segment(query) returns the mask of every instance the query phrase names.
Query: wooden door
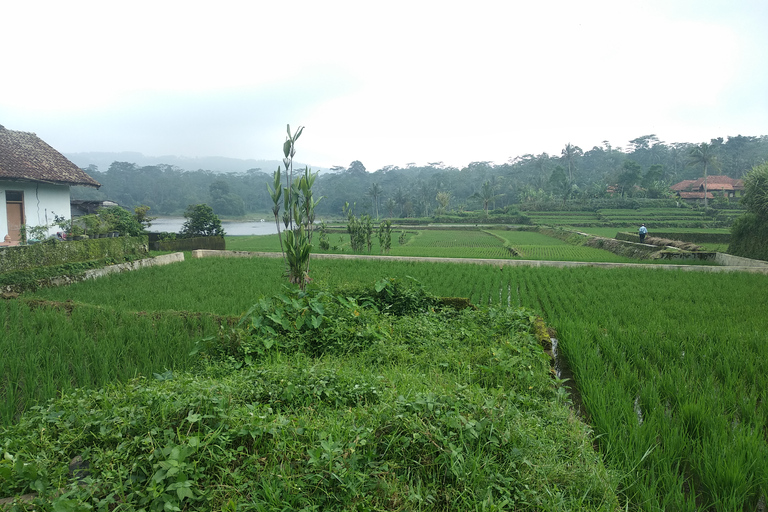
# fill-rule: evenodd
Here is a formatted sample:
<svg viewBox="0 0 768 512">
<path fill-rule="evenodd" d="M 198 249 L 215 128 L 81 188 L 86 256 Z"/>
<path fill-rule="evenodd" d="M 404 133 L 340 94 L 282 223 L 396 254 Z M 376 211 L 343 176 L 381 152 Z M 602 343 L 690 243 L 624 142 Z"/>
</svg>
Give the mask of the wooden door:
<svg viewBox="0 0 768 512">
<path fill-rule="evenodd" d="M 6 209 L 8 234 L 12 241 L 21 241 L 20 232 L 20 228 L 24 223 L 23 191 L 6 191 Z"/>
</svg>

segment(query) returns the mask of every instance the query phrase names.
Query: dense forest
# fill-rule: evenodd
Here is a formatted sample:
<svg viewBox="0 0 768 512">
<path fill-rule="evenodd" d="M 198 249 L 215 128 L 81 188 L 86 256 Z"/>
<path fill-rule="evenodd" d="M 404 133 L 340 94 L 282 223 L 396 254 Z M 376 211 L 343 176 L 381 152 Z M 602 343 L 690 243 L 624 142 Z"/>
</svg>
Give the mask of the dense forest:
<svg viewBox="0 0 768 512">
<path fill-rule="evenodd" d="M 714 139 L 704 144 L 682 143 L 665 144 L 652 134 L 632 139 L 625 148 L 612 147 L 608 141 L 585 151 L 577 146 L 566 144 L 559 155 L 527 154 L 513 158 L 502 164 L 487 162 L 473 162 L 461 169 L 434 162 L 424 166 L 387 166 L 370 173 L 361 161 L 354 161 L 346 168 L 335 167 L 333 172 L 319 175 L 315 184 L 315 195 L 324 197 L 315 210 L 320 215 L 341 215 L 345 203 L 355 204 L 355 213 L 369 213 L 376 217 L 394 217 L 429 216 L 443 212 L 506 207 L 512 204 L 543 204 L 555 202 L 565 204 L 609 197 L 632 198 L 669 198 L 669 186 L 681 180 L 700 178 L 705 170 L 702 159 L 692 157 L 692 151 L 705 147 L 709 175 L 722 174 L 739 179 L 753 167 L 768 160 L 768 136 L 732 136 Z M 84 169 L 103 186 L 98 190 L 74 187 L 71 194 L 74 199 L 110 199 L 127 208 L 148 205 L 154 215 L 180 215 L 189 204 L 208 203 L 218 215 L 238 217 L 252 213 L 265 214 L 271 210 L 272 203 L 266 185 L 272 178 L 271 172 L 256 168 L 241 172 L 218 173 L 208 170 L 186 170 L 171 164 L 140 166 L 135 163 L 115 161 L 104 173 L 94 166 Z"/>
</svg>

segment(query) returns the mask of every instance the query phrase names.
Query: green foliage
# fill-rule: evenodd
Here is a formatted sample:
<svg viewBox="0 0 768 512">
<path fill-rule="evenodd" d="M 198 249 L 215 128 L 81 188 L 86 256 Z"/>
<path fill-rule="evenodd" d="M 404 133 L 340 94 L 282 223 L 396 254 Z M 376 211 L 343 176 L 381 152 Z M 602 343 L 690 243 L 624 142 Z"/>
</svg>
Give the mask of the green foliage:
<svg viewBox="0 0 768 512">
<path fill-rule="evenodd" d="M 474 199 L 479 201 L 482 205 L 486 218 L 488 215 L 489 205 L 503 196 L 497 193 L 498 187 L 489 181 L 485 181 L 481 186 L 480 190 L 471 195 L 468 199 Z"/>
<path fill-rule="evenodd" d="M 430 312 L 441 303 L 437 298 L 428 293 L 418 281 L 410 276 L 405 279 L 387 278 L 377 281 L 373 287 L 352 288 L 345 290 L 347 294 L 352 294 L 359 302 L 375 305 L 378 310 L 386 314 L 393 314 L 399 316 Z"/>
<path fill-rule="evenodd" d="M 326 223 L 324 221 L 319 224 L 319 248 L 326 251 L 330 249 L 330 243 L 328 237 L 328 232 Z"/>
<path fill-rule="evenodd" d="M 295 144 L 305 128 L 299 127 L 293 135 L 287 124 L 287 138 L 283 145 L 284 161 L 287 176 L 287 186 L 282 187 L 280 166 L 273 175 L 273 186 L 267 184 L 267 188 L 273 201 L 273 209 L 281 248 L 286 266 L 286 274 L 290 283 L 298 285 L 303 291 L 310 280 L 309 271 L 315 208 L 322 198 L 314 201 L 312 187 L 317 176 L 306 167 L 303 174 L 296 180 L 293 175 L 293 158 L 296 152 Z M 286 231 L 286 239 L 284 245 L 279 223 L 280 199 L 282 194 L 284 207 L 283 220 Z"/>
<path fill-rule="evenodd" d="M 65 278 L 71 281 L 82 279 L 84 274 L 88 270 L 133 260 L 145 255 L 132 255 L 126 254 L 122 259 L 118 260 L 110 257 L 102 259 L 79 262 L 74 262 L 57 265 L 30 268 L 0 273 L 0 286 L 18 293 L 32 291 L 50 285 L 52 281 Z"/>
<path fill-rule="evenodd" d="M 199 204 L 195 205 L 189 205 L 183 216 L 187 219 L 183 225 L 180 234 L 187 237 L 210 236 L 221 236 L 225 235 L 221 222 L 217 215 L 213 212 L 212 208 L 205 204 Z"/>
<path fill-rule="evenodd" d="M 378 235 L 380 250 L 381 253 L 386 254 L 390 254 L 391 246 L 392 223 L 389 219 L 380 223 L 378 230 Z"/>
<path fill-rule="evenodd" d="M 18 419 L 25 410 L 78 387 L 101 387 L 117 381 L 125 382 L 140 373 L 147 375 L 167 369 L 189 369 L 195 362 L 189 355 L 196 338 L 216 332 L 218 320 L 211 315 L 187 315 L 171 312 L 147 314 L 68 302 L 53 302 L 37 300 L 12 300 L 0 302 L 0 319 L 5 327 L 0 333 L 0 353 L 4 354 L 0 361 L 0 424 L 8 425 Z"/>
<path fill-rule="evenodd" d="M 21 243 L 24 244 L 43 241 L 47 238 L 49 226 L 45 225 L 35 226 L 29 226 L 24 224 L 19 227 Z"/>
<path fill-rule="evenodd" d="M 21 271 L 32 268 L 59 265 L 67 263 L 109 259 L 113 261 L 125 261 L 125 256 L 137 256 L 147 254 L 147 239 L 145 235 L 141 237 L 124 237 L 39 244 L 6 248 L 0 252 L 0 272 L 6 272 Z"/>
<path fill-rule="evenodd" d="M 753 213 L 763 219 L 768 219 L 768 162 L 763 164 L 753 167 L 751 171 L 744 176 L 744 192 L 741 201 L 747 208 L 749 212 Z"/>
<path fill-rule="evenodd" d="M 768 162 L 754 167 L 745 177 L 744 182 L 745 190 L 741 201 L 748 208 L 748 213 L 736 220 L 732 226 L 730 244 L 728 248 L 728 253 L 738 256 L 764 260 L 768 260 Z"/>
<path fill-rule="evenodd" d="M 226 250 L 226 244 L 224 236 L 207 236 L 205 237 L 182 238 L 180 239 L 171 238 L 159 239 L 158 241 L 150 243 L 150 249 L 154 251 L 167 251 L 171 252 L 190 251 L 202 249 L 211 250 Z"/>
<path fill-rule="evenodd" d="M 145 223 L 148 223 L 145 211 L 139 209 L 142 207 L 136 208 L 144 213 L 136 213 L 132 214 L 127 210 L 119 206 L 104 208 L 99 210 L 98 215 L 104 226 L 105 232 L 117 232 L 123 236 L 138 236 L 145 233 Z M 144 222 L 139 221 L 139 216 Z"/>
<path fill-rule="evenodd" d="M 358 218 L 354 213 L 353 208 L 346 202 L 342 211 L 347 215 L 347 229 L 350 239 L 350 245 L 353 252 L 357 254 L 363 253 L 367 247 L 368 254 L 371 252 L 372 243 L 373 225 L 371 216 L 367 214 L 363 214 Z"/>
<path fill-rule="evenodd" d="M 141 205 L 134 208 L 134 217 L 137 222 L 146 230 L 150 227 L 153 220 L 156 220 L 157 217 L 151 217 L 147 214 L 151 208 L 145 205 Z"/>
<path fill-rule="evenodd" d="M 377 311 L 365 310 L 356 298 L 347 294 L 330 294 L 316 290 L 303 291 L 287 289 L 285 293 L 261 299 L 244 314 L 236 326 L 222 330 L 218 337 L 204 340 L 203 345 L 205 352 L 218 359 L 225 359 L 235 367 L 252 364 L 256 358 L 264 356 L 270 351 L 278 350 L 292 353 L 299 351 L 315 356 L 326 354 L 341 354 L 357 352 L 382 336 L 378 333 Z"/>
<path fill-rule="evenodd" d="M 588 429 L 574 418 L 549 371 L 549 361 L 533 336 L 532 314 L 525 309 L 499 308 L 446 313 L 428 311 L 406 316 L 382 315 L 373 304 L 355 304 L 342 293 L 321 291 L 307 297 L 292 290 L 289 295 L 267 299 L 247 319 L 261 318 L 275 330 L 274 344 L 235 371 L 226 358 L 219 364 L 209 356 L 195 374 L 170 370 L 91 390 L 76 390 L 27 413 L 14 425 L 0 431 L 0 495 L 17 495 L 34 490 L 41 493 L 30 506 L 43 511 L 72 509 L 219 510 L 473 510 L 616 510 L 615 477 L 604 469 L 592 448 Z M 344 346 L 358 345 L 359 317 L 377 321 L 380 337 L 340 357 L 327 350 L 315 357 L 298 346 L 287 352 L 274 347 L 290 346 L 305 328 L 294 323 L 302 316 L 323 314 L 322 329 L 334 330 Z M 89 474 L 80 486 L 68 476 L 67 462 L 78 456 L 87 462 Z M 248 337 L 266 339 L 260 328 L 247 333 Z"/>
<path fill-rule="evenodd" d="M 730 254 L 737 256 L 768 261 L 768 222 L 762 217 L 752 212 L 745 214 L 734 222 L 731 231 L 730 240 L 727 251 Z"/>
<path fill-rule="evenodd" d="M 233 441 L 206 453 L 205 466 L 214 476 L 199 485 L 208 493 L 234 492 L 208 509 L 230 500 L 242 508 L 258 499 L 278 508 L 317 505 L 351 509 L 380 492 L 404 508 L 447 509 L 443 500 L 461 494 L 453 506 L 476 509 L 469 500 L 483 501 L 477 490 L 501 487 L 498 493 L 523 493 L 515 502 L 515 509 L 588 510 L 599 505 L 578 502 L 571 494 L 601 489 L 585 466 L 596 453 L 575 448 L 593 443 L 623 478 L 621 509 L 699 510 L 703 503 L 723 503 L 723 510 L 754 510 L 766 487 L 765 408 L 761 406 L 768 374 L 766 300 L 768 277 L 761 274 L 603 268 L 526 268 L 440 263 L 317 260 L 314 265 L 315 283 L 375 283 L 387 278 L 413 276 L 437 295 L 469 297 L 481 312 L 490 305 L 504 313 L 495 315 L 429 311 L 412 316 L 382 315 L 379 307 L 358 309 L 360 316 L 374 321 L 381 337 L 339 357 L 331 349 L 318 358 L 273 347 L 233 373 L 231 364 L 209 366 L 221 378 L 175 387 L 185 376 L 148 385 L 169 387 L 165 395 L 141 395 L 156 408 L 133 421 L 134 402 L 123 402 L 111 425 L 140 425 L 149 416 L 148 427 L 162 434 L 168 425 L 158 426 L 160 418 L 180 418 L 182 434 L 189 428 L 188 413 L 214 416 L 202 419 Z M 280 259 L 195 261 L 77 285 L 69 290 L 44 290 L 66 298 L 137 310 L 205 309 L 235 313 L 246 310 L 257 296 L 280 288 Z M 572 436 L 582 426 L 572 412 L 549 416 L 547 404 L 563 402 L 556 389 L 545 391 L 544 398 L 527 389 L 545 384 L 538 369 L 549 370 L 532 346 L 521 347 L 517 337 L 505 348 L 503 336 L 516 321 L 526 325 L 526 314 L 507 313 L 509 305 L 540 310 L 558 333 L 559 349 L 573 368 L 595 436 L 580 439 Z M 85 430 L 71 430 L 58 440 L 46 437 L 51 431 L 42 414 L 21 428 L 23 442 L 3 448 L 17 458 L 22 446 L 27 454 L 54 453 L 39 470 L 66 465 Z M 337 374 L 339 403 L 366 402 L 351 395 L 354 385 L 376 387 L 378 402 L 367 410 L 360 405 L 338 408 L 333 390 L 321 401 L 308 390 L 326 376 Z M 493 469 L 498 457 L 506 457 L 502 478 L 453 474 L 472 467 Z M 35 482 L 13 477 L 11 495 L 30 488 Z M 133 436 L 114 437 L 112 448 L 142 437 L 143 431 L 132 431 Z M 373 482 L 365 477 L 382 468 L 381 460 L 389 464 L 385 476 Z M 232 453 L 235 461 L 229 470 L 218 470 Z M 280 381 L 279 375 L 289 376 L 301 385 L 294 394 L 291 380 Z M 370 467 L 369 452 L 386 456 Z M 267 369 L 264 389 L 257 372 Z M 141 296 L 154 285 L 163 292 Z M 251 401 L 251 389 L 259 393 L 259 402 Z M 491 433 L 502 441 L 498 448 L 491 441 Z M 153 448 L 148 443 L 136 463 Z M 67 405 L 61 417 L 73 415 Z M 461 455 L 465 463 L 449 464 Z M 491 419 L 492 433 L 482 419 Z M 115 447 L 111 456 L 123 460 Z M 418 481 L 400 479 L 415 474 Z M 1 439 L 18 439 L 2 432 Z"/>
</svg>

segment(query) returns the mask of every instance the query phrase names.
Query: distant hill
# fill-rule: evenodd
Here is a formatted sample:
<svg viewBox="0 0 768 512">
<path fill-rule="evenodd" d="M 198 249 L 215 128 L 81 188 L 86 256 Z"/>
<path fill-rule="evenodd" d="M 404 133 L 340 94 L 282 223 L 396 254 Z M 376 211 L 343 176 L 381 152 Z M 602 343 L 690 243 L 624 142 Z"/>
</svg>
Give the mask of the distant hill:
<svg viewBox="0 0 768 512">
<path fill-rule="evenodd" d="M 272 160 L 241 159 L 215 156 L 209 157 L 188 157 L 171 155 L 161 156 L 147 156 L 137 152 L 81 152 L 77 153 L 63 153 L 67 158 L 78 166 L 85 169 L 94 164 L 102 172 L 107 171 L 112 163 L 116 161 L 133 163 L 141 167 L 162 164 L 171 165 L 189 171 L 205 170 L 222 173 L 241 173 L 251 169 L 259 169 L 263 172 L 270 174 L 276 170 L 279 164 L 282 168 L 282 161 Z M 329 169 L 309 165 L 313 172 L 326 173 Z M 303 169 L 306 164 L 294 162 L 294 169 Z"/>
</svg>

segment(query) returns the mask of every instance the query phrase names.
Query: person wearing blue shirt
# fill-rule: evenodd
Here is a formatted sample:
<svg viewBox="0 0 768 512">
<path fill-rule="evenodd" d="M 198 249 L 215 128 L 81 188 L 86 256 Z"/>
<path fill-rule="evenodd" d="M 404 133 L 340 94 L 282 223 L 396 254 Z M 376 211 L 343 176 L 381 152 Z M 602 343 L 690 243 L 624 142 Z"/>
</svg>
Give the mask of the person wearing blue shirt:
<svg viewBox="0 0 768 512">
<path fill-rule="evenodd" d="M 647 229 L 643 223 L 639 229 L 639 238 L 641 243 L 643 243 L 645 239 L 647 233 Z"/>
</svg>

